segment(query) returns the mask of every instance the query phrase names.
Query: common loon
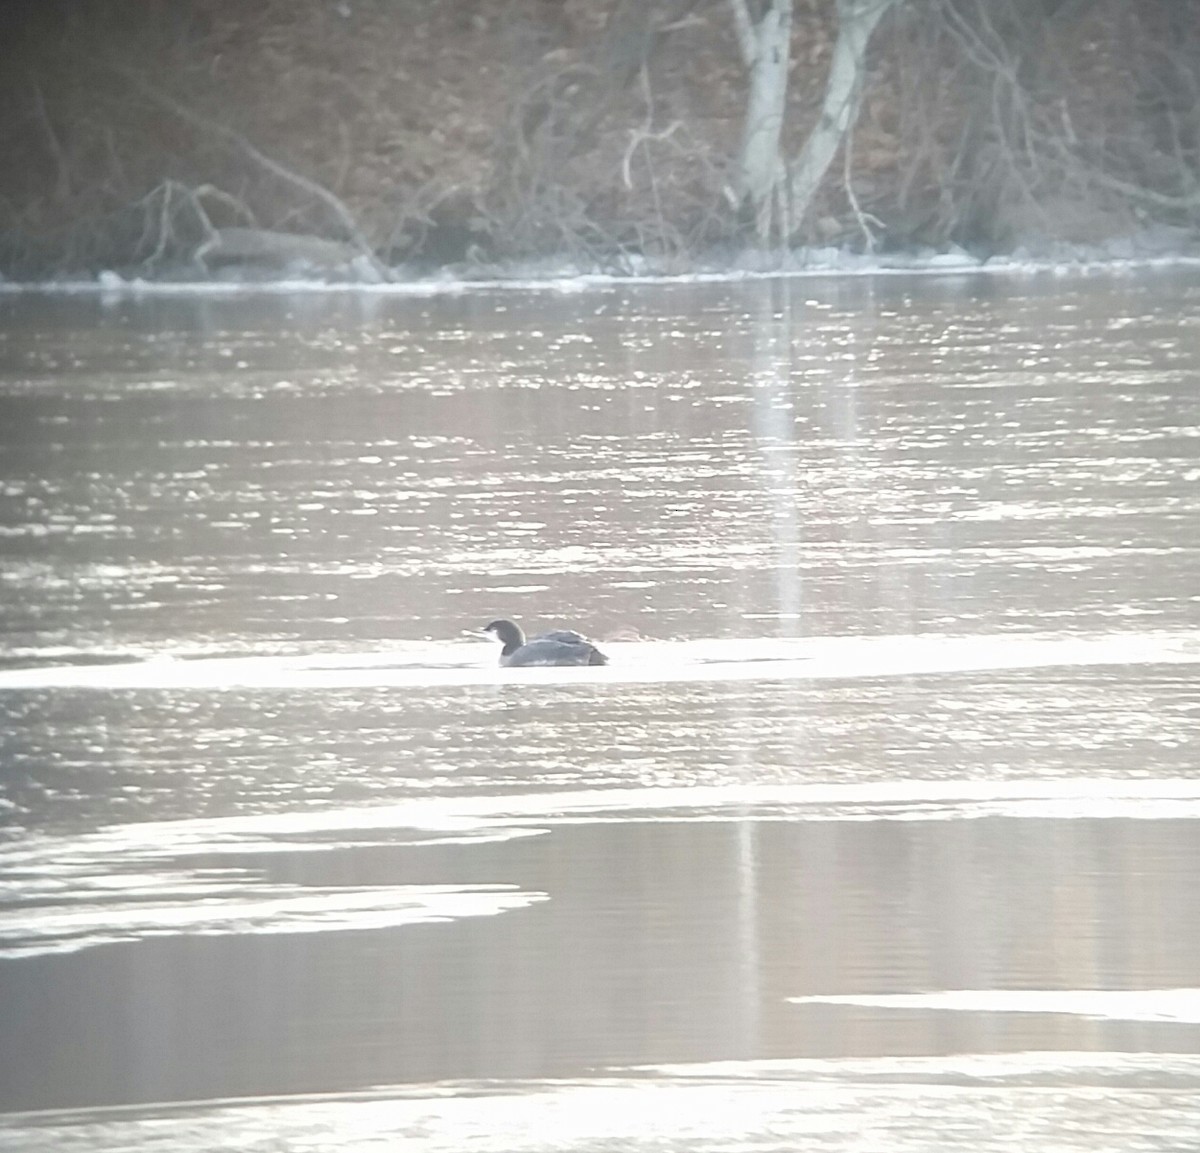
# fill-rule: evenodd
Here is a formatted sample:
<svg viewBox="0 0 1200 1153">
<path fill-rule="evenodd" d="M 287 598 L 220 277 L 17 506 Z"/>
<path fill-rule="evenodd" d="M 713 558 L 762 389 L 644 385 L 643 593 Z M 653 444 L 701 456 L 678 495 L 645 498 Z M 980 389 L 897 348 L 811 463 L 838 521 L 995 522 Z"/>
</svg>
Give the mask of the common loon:
<svg viewBox="0 0 1200 1153">
<path fill-rule="evenodd" d="M 572 630 L 554 630 L 527 641 L 520 627 L 509 619 L 498 619 L 487 624 L 482 631 L 493 635 L 503 643 L 499 665 L 506 667 L 603 665 L 608 664 L 608 658 L 579 633 Z"/>
</svg>

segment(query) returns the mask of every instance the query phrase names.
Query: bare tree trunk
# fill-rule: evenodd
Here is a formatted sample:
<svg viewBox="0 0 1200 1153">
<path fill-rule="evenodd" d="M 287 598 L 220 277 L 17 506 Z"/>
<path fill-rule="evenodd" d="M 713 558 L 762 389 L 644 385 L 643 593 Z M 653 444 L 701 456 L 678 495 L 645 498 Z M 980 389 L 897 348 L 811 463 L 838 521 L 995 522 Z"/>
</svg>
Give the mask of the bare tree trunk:
<svg viewBox="0 0 1200 1153">
<path fill-rule="evenodd" d="M 760 240 L 766 240 L 771 231 L 773 202 L 784 171 L 779 150 L 786 100 L 790 52 L 790 34 L 793 0 L 767 0 L 766 9 L 756 23 L 751 16 L 745 0 L 731 0 L 742 55 L 750 74 L 749 92 L 740 153 L 736 193 L 739 204 L 753 211 L 756 233 Z"/>
<path fill-rule="evenodd" d="M 820 119 L 790 170 L 790 217 L 794 229 L 802 222 L 840 145 L 857 118 L 865 79 L 865 57 L 870 38 L 882 17 L 898 0 L 837 0 L 839 26 Z"/>
</svg>

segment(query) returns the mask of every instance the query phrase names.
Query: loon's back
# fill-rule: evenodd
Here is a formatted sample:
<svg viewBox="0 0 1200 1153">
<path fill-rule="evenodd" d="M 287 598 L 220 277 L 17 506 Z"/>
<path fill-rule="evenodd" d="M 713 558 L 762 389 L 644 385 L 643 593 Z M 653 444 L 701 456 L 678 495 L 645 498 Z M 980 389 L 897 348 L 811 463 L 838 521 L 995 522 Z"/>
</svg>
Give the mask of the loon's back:
<svg viewBox="0 0 1200 1153">
<path fill-rule="evenodd" d="M 574 640 L 561 639 L 567 634 L 559 632 L 546 635 L 527 642 L 511 653 L 501 655 L 501 664 L 506 667 L 571 666 L 602 665 L 607 664 L 607 658 L 595 646 L 581 638 Z"/>
</svg>

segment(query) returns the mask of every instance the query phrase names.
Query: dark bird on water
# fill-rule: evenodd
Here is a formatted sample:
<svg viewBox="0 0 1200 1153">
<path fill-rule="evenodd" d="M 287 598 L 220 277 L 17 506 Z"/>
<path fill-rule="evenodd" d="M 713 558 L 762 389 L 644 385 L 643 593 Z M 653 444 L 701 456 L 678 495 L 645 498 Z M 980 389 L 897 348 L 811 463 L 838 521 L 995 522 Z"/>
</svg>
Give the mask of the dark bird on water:
<svg viewBox="0 0 1200 1153">
<path fill-rule="evenodd" d="M 499 665 L 506 667 L 603 665 L 608 664 L 608 658 L 583 636 L 572 630 L 554 630 L 527 641 L 520 627 L 511 620 L 499 619 L 487 624 L 482 631 L 491 634 L 503 644 Z"/>
</svg>

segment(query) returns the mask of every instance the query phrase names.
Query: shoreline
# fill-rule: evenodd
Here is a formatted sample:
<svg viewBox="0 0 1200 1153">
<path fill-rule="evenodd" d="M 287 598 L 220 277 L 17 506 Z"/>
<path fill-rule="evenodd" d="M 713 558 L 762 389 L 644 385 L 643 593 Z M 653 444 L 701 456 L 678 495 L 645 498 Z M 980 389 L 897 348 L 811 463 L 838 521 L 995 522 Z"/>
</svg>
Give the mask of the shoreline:
<svg viewBox="0 0 1200 1153">
<path fill-rule="evenodd" d="M 464 294 L 477 291 L 578 292 L 621 287 L 672 286 L 785 280 L 858 279 L 874 277 L 1063 277 L 1109 275 L 1117 276 L 1200 269 L 1200 254 L 1176 253 L 1167 255 L 1114 257 L 1095 252 L 1061 257 L 1037 258 L 998 256 L 978 261 L 965 254 L 946 253 L 922 257 L 856 257 L 840 254 L 839 259 L 804 267 L 699 269 L 684 272 L 611 273 L 564 268 L 537 274 L 514 268 L 510 276 L 497 268 L 478 278 L 441 273 L 383 282 L 295 275 L 268 279 L 151 279 L 105 270 L 93 276 L 49 281 L 0 281 L 0 295 L 198 296 L 255 294 L 268 295 L 302 293 L 429 297 Z"/>
</svg>

